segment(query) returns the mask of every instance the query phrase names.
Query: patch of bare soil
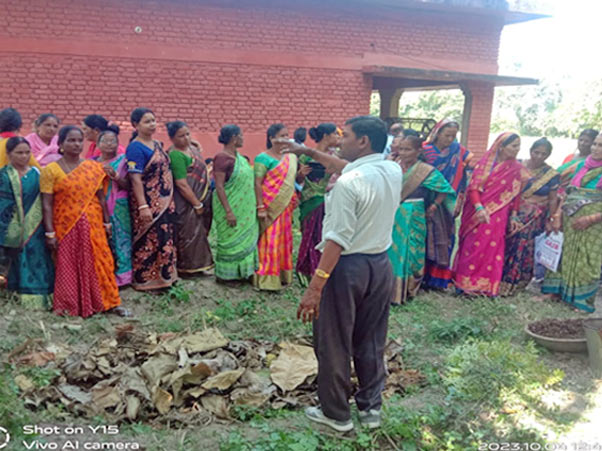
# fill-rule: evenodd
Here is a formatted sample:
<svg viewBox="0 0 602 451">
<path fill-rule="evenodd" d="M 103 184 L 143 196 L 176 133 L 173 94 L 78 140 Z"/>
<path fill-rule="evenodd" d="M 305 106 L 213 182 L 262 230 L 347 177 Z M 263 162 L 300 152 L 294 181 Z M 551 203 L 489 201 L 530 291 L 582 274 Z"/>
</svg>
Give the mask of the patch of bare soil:
<svg viewBox="0 0 602 451">
<path fill-rule="evenodd" d="M 583 319 L 565 319 L 561 320 L 557 319 L 544 319 L 528 325 L 529 330 L 534 333 L 545 337 L 571 339 L 581 339 L 586 337 L 583 329 Z"/>
</svg>

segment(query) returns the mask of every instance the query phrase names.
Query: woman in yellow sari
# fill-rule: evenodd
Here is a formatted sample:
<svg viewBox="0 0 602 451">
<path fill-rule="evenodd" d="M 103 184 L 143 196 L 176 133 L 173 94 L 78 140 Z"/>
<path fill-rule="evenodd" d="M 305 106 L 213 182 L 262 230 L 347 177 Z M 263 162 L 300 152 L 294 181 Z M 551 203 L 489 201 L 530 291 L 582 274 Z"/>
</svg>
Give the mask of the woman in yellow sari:
<svg viewBox="0 0 602 451">
<path fill-rule="evenodd" d="M 53 308 L 56 313 L 77 316 L 87 317 L 96 313 L 110 310 L 123 316 L 128 315 L 127 311 L 117 307 L 121 304 L 114 271 L 114 261 L 109 245 L 107 235 L 111 235 L 111 224 L 103 190 L 103 186 L 106 176 L 102 165 L 95 161 L 81 159 L 80 155 L 83 149 L 84 134 L 77 126 L 65 126 L 59 132 L 59 151 L 63 156 L 58 161 L 51 163 L 42 170 L 40 185 L 42 196 L 44 225 L 46 232 L 46 243 L 50 250 L 56 253 L 56 270 Z"/>
<path fill-rule="evenodd" d="M 281 151 L 287 145 L 272 140 L 288 139 L 288 129 L 282 124 L 272 124 L 267 131 L 267 150 L 256 157 L 254 162 L 255 180 L 255 190 L 257 201 L 257 211 L 260 227 L 260 236 L 258 245 L 259 263 L 259 268 L 256 272 L 253 280 L 254 286 L 262 290 L 279 290 L 292 282 L 293 268 L 293 253 L 292 214 L 297 204 L 297 198 L 294 185 L 298 167 L 296 155 L 292 154 L 281 155 Z"/>
<path fill-rule="evenodd" d="M 9 160 L 6 148 L 7 141 L 9 138 L 18 136 L 19 131 L 22 125 L 22 119 L 20 114 L 15 108 L 7 108 L 0 111 L 0 169 L 10 163 Z M 28 165 L 40 169 L 40 165 L 32 154 L 30 157 Z"/>
</svg>

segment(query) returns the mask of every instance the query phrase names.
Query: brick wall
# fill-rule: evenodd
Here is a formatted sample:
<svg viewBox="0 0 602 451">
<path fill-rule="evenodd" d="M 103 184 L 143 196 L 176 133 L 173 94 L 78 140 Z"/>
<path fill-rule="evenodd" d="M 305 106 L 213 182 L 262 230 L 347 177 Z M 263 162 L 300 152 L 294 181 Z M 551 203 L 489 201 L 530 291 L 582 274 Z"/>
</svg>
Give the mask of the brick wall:
<svg viewBox="0 0 602 451">
<path fill-rule="evenodd" d="M 253 154 L 263 148 L 265 128 L 272 122 L 284 122 L 292 128 L 301 125 L 310 126 L 322 121 L 343 122 L 347 117 L 368 113 L 372 81 L 362 73 L 362 67 L 376 64 L 473 72 L 496 73 L 501 24 L 493 20 L 471 20 L 465 17 L 390 9 L 366 2 L 263 0 L 167 0 L 161 1 L 143 0 L 0 0 L 4 25 L 0 30 L 0 106 L 13 105 L 23 113 L 26 129 L 39 113 L 53 111 L 67 123 L 78 123 L 89 113 L 103 114 L 128 129 L 129 111 L 138 105 L 154 108 L 160 122 L 176 119 L 187 120 L 210 154 L 218 148 L 215 137 L 221 125 L 234 122 L 242 126 L 248 141 L 244 149 Z M 491 98 L 482 101 L 483 110 L 490 110 Z"/>
<path fill-rule="evenodd" d="M 490 126 L 494 93 L 494 86 L 489 83 L 471 82 L 466 84 L 472 96 L 472 104 L 469 125 L 467 148 L 476 154 L 481 155 L 486 151 L 489 138 Z"/>
</svg>

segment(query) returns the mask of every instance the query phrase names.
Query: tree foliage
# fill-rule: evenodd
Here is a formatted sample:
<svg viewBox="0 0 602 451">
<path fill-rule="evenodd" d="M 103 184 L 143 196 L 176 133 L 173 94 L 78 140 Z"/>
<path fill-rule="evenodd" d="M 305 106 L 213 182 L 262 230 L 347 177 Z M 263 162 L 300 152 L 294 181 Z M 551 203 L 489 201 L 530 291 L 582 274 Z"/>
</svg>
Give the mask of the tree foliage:
<svg viewBox="0 0 602 451">
<path fill-rule="evenodd" d="M 491 126 L 492 133 L 515 129 L 518 133 L 527 136 L 569 137 L 574 139 L 583 128 L 602 129 L 602 79 L 583 81 L 565 79 L 558 81 L 544 80 L 535 86 L 501 87 L 496 89 L 493 108 Z M 436 91 L 406 92 L 401 96 L 399 117 L 442 119 L 448 117 L 461 122 L 464 102 L 464 97 L 461 91 L 457 89 Z M 378 95 L 374 95 L 371 108 L 372 114 L 378 114 Z"/>
</svg>

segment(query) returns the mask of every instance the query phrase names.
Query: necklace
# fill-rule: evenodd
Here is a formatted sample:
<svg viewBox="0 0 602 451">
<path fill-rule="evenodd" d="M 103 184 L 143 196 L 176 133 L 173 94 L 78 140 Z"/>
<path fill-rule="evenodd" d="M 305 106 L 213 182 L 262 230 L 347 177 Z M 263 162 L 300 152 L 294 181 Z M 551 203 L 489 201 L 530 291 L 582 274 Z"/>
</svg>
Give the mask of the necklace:
<svg viewBox="0 0 602 451">
<path fill-rule="evenodd" d="M 81 160 L 79 159 L 78 159 L 76 164 L 73 166 L 67 163 L 66 159 L 63 158 L 63 162 L 66 167 L 67 167 L 69 173 L 73 171 L 79 165 Z"/>
</svg>

